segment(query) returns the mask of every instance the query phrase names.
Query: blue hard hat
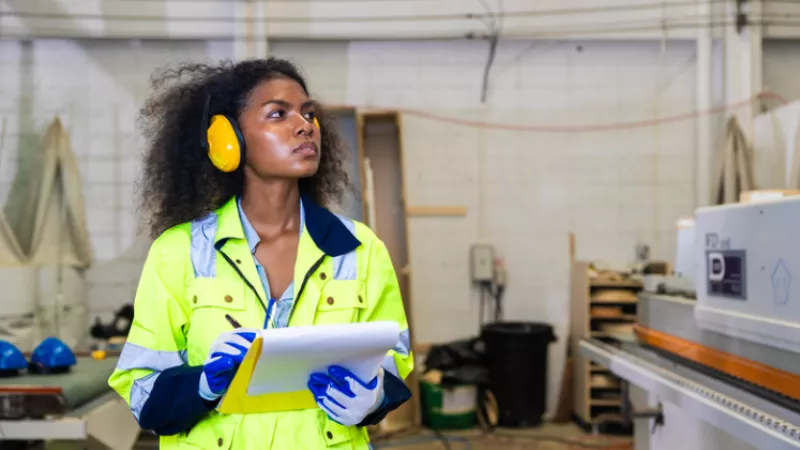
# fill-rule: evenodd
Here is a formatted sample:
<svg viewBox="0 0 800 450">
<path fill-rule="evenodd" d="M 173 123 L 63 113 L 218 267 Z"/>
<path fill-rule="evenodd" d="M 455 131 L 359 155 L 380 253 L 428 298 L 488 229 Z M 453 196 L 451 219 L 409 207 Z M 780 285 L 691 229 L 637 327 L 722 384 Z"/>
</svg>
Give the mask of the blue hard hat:
<svg viewBox="0 0 800 450">
<path fill-rule="evenodd" d="M 54 337 L 48 337 L 39 344 L 34 350 L 31 357 L 31 364 L 43 370 L 48 371 L 55 369 L 66 369 L 76 364 L 76 359 L 74 354 L 70 348 L 60 340 Z"/>
<path fill-rule="evenodd" d="M 27 368 L 28 364 L 23 354 L 16 346 L 9 342 L 0 340 L 0 371 L 9 372 L 21 370 Z"/>
</svg>

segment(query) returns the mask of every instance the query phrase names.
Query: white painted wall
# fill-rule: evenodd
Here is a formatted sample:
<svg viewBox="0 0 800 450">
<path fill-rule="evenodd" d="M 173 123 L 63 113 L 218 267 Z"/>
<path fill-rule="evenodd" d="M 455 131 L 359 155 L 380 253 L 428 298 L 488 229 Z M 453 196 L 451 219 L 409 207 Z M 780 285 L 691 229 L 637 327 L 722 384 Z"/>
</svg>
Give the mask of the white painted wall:
<svg viewBox="0 0 800 450">
<path fill-rule="evenodd" d="M 652 245 L 654 256 L 672 258 L 674 218 L 691 210 L 693 202 L 693 122 L 598 133 L 551 133 L 521 132 L 458 126 L 407 114 L 403 133 L 409 205 L 465 204 L 469 211 L 466 219 L 414 218 L 410 224 L 414 321 L 418 342 L 437 342 L 471 335 L 477 331 L 479 299 L 467 280 L 469 246 L 480 239 L 494 243 L 509 271 L 504 313 L 509 320 L 531 320 L 552 323 L 560 341 L 551 347 L 549 404 L 554 406 L 563 363 L 569 318 L 568 285 L 569 274 L 568 231 L 576 232 L 579 258 L 604 260 L 619 264 L 630 260 L 638 240 Z M 486 44 L 460 42 L 430 44 L 424 47 L 406 44 L 353 44 L 350 53 L 349 102 L 360 104 L 392 105 L 450 117 L 495 123 L 576 126 L 644 120 L 693 110 L 694 76 L 693 47 L 688 44 L 668 44 L 663 54 L 656 43 L 587 43 L 580 47 L 573 43 L 508 43 L 500 47 L 486 107 L 479 103 L 481 75 L 486 55 Z"/>
<path fill-rule="evenodd" d="M 561 341 L 553 349 L 552 373 L 560 373 L 567 319 L 567 232 L 577 232 L 579 257 L 623 263 L 631 258 L 636 241 L 651 243 L 656 257 L 672 257 L 674 217 L 692 209 L 693 121 L 604 133 L 529 133 L 460 126 L 423 118 L 411 113 L 404 115 L 403 132 L 409 204 L 467 205 L 470 214 L 464 219 L 413 219 L 410 230 L 415 324 L 418 342 L 436 342 L 468 336 L 477 331 L 477 297 L 470 288 L 467 264 L 468 246 L 480 238 L 493 242 L 509 266 L 506 317 L 554 323 Z M 577 44 L 513 42 L 500 47 L 487 106 L 479 103 L 481 74 L 487 46 L 479 42 L 456 41 L 417 43 L 271 43 L 272 52 L 295 59 L 309 75 L 311 86 L 322 99 L 331 103 L 403 108 L 455 118 L 510 124 L 579 125 L 639 120 L 685 112 L 693 108 L 693 48 L 689 43 L 667 45 L 664 53 L 656 43 L 598 43 Z M 35 144 L 40 127 L 56 113 L 64 116 L 84 173 L 91 238 L 98 264 L 89 274 L 92 313 L 106 315 L 132 298 L 145 246 L 136 243 L 131 188 L 137 168 L 134 120 L 152 68 L 168 60 L 230 55 L 231 45 L 182 42 L 38 41 L 29 44 L 3 40 L 4 67 L 12 76 L 3 78 L 2 114 L 10 119 L 6 147 L 23 152 Z"/>
<path fill-rule="evenodd" d="M 139 169 L 135 119 L 147 89 L 149 73 L 156 67 L 179 58 L 220 58 L 230 54 L 233 44 L 179 41 L 168 42 L 36 40 L 28 43 L 12 40 L 0 40 L 0 62 L 3 72 L 0 82 L 0 115 L 5 121 L 0 178 L 0 199 L 7 202 L 7 210 L 12 217 L 16 210 L 13 198 L 7 198 L 16 169 L 26 167 L 26 157 L 37 148 L 45 128 L 56 114 L 60 116 L 71 134 L 71 140 L 82 174 L 87 205 L 87 219 L 96 264 L 87 274 L 89 285 L 89 305 L 93 316 L 97 314 L 107 317 L 121 305 L 132 300 L 147 243 L 135 238 L 136 225 L 133 194 L 133 183 Z"/>
<path fill-rule="evenodd" d="M 673 258 L 675 218 L 691 211 L 694 203 L 694 120 L 678 120 L 660 125 L 590 133 L 513 131 L 456 124 L 424 116 L 535 127 L 552 126 L 576 127 L 609 123 L 646 121 L 691 112 L 695 107 L 695 52 L 693 42 L 615 41 L 572 42 L 516 40 L 501 43 L 493 70 L 487 104 L 480 104 L 480 82 L 488 45 L 473 41 L 380 42 L 310 41 L 270 41 L 270 52 L 295 60 L 305 70 L 314 93 L 330 104 L 401 109 L 409 205 L 466 205 L 469 213 L 466 218 L 413 218 L 410 227 L 415 332 L 418 342 L 439 342 L 471 335 L 477 331 L 478 297 L 469 284 L 467 258 L 470 244 L 481 238 L 493 243 L 509 266 L 506 318 L 554 323 L 560 342 L 551 348 L 551 386 L 556 387 L 562 365 L 568 318 L 568 231 L 576 232 L 578 257 L 624 263 L 631 259 L 636 242 L 651 244 L 654 258 Z M 233 56 L 233 42 L 69 40 L 35 40 L 30 43 L 0 39 L 0 114 L 7 122 L 0 171 L 0 191 L 4 197 L 18 162 L 36 144 L 46 122 L 60 113 L 72 135 L 84 178 L 91 237 L 97 263 L 89 274 L 91 312 L 105 316 L 132 298 L 147 240 L 136 239 L 132 187 L 138 167 L 134 118 L 147 90 L 148 76 L 154 68 L 168 61 Z M 783 68 L 800 64 L 789 43 L 776 51 L 765 46 L 765 79 L 771 89 L 776 79 L 790 87 L 792 74 Z M 781 64 L 771 64 L 776 53 Z"/>
<path fill-rule="evenodd" d="M 409 204 L 465 204 L 470 212 L 465 220 L 423 218 L 411 220 L 415 321 L 421 330 L 416 337 L 423 342 L 462 337 L 477 330 L 477 298 L 466 279 L 468 246 L 480 238 L 494 243 L 507 264 L 509 275 L 506 317 L 552 322 L 564 343 L 567 323 L 568 231 L 576 232 L 579 258 L 601 259 L 618 264 L 631 260 L 636 242 L 650 243 L 655 257 L 672 258 L 674 218 L 691 210 L 693 199 L 693 121 L 606 132 L 525 132 L 458 126 L 409 115 L 403 118 Z M 481 75 L 486 53 L 484 44 L 460 42 L 431 44 L 423 48 L 405 44 L 355 44 L 350 49 L 350 102 L 409 108 L 439 115 L 504 124 L 577 126 L 646 120 L 692 110 L 694 86 L 693 47 L 687 44 L 669 44 L 663 54 L 656 43 L 585 43 L 559 43 L 549 44 L 511 43 L 501 46 L 486 107 L 479 103 Z M 439 319 L 445 311 L 451 320 L 445 325 Z M 369 60 L 380 54 L 378 65 Z"/>
</svg>

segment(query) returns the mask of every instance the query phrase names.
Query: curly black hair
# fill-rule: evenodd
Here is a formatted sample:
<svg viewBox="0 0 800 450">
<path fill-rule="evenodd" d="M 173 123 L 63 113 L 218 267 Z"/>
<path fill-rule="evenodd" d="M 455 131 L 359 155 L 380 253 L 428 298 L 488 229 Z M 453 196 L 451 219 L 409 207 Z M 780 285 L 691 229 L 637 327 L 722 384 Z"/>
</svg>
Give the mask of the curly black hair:
<svg viewBox="0 0 800 450">
<path fill-rule="evenodd" d="M 215 168 L 208 157 L 204 141 L 207 124 L 203 123 L 205 102 L 210 94 L 209 117 L 221 113 L 238 119 L 251 91 L 262 81 L 282 77 L 293 79 L 308 93 L 306 82 L 293 64 L 285 60 L 271 57 L 238 62 L 224 61 L 214 65 L 199 63 L 187 63 L 174 68 L 167 67 L 155 73 L 151 78 L 152 93 L 141 110 L 139 121 L 147 143 L 139 186 L 140 206 L 145 214 L 151 237 L 155 238 L 173 226 L 194 220 L 218 208 L 233 196 L 242 194 L 244 177 L 242 167 L 231 173 L 225 173 Z M 315 112 L 320 123 L 321 137 L 321 158 L 318 171 L 312 177 L 301 179 L 299 185 L 302 194 L 325 206 L 340 201 L 343 193 L 350 185 L 344 165 L 348 153 L 335 131 L 333 119 L 317 102 Z"/>
</svg>

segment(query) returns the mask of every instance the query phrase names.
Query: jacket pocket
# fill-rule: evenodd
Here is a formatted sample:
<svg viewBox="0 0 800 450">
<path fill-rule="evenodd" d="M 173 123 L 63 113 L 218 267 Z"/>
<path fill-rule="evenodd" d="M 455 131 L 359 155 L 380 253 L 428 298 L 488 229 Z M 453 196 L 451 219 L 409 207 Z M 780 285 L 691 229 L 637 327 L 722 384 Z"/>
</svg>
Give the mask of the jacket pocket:
<svg viewBox="0 0 800 450">
<path fill-rule="evenodd" d="M 357 435 L 356 427 L 350 427 L 342 425 L 328 418 L 326 412 L 319 410 L 319 424 L 322 441 L 325 442 L 326 448 L 333 449 L 353 449 L 352 442 Z"/>
<path fill-rule="evenodd" d="M 368 305 L 368 300 L 365 295 L 364 282 L 357 280 L 332 280 L 323 285 L 317 307 L 316 314 L 314 323 L 319 325 L 328 324 L 339 324 L 356 322 L 360 321 L 361 316 Z"/>
<path fill-rule="evenodd" d="M 215 278 L 205 278 L 199 277 L 194 279 L 187 289 L 187 293 L 189 302 L 194 314 L 197 310 L 204 308 L 215 308 L 235 311 L 245 309 L 245 302 L 244 289 L 240 283 L 235 283 Z"/>
<path fill-rule="evenodd" d="M 187 299 L 191 312 L 189 328 L 186 332 L 188 356 L 190 365 L 202 364 L 205 360 L 211 345 L 221 333 L 233 330 L 233 326 L 225 316 L 229 315 L 247 327 L 243 318 L 246 307 L 244 288 L 238 283 L 212 278 L 195 278 L 187 289 Z"/>
<path fill-rule="evenodd" d="M 224 416 L 217 413 L 210 413 L 212 414 L 194 426 L 189 432 L 178 437 L 178 448 L 197 449 L 206 449 L 229 450 L 232 446 L 238 424 L 238 418 L 234 416 Z"/>
</svg>

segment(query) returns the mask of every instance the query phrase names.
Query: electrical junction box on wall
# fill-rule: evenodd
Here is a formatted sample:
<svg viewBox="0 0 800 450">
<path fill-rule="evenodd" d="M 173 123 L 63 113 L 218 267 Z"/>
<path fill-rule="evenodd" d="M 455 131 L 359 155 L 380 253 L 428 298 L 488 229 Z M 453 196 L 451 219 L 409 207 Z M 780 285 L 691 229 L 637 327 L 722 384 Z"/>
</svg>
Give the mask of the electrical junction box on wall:
<svg viewBox="0 0 800 450">
<path fill-rule="evenodd" d="M 471 275 L 474 282 L 492 282 L 494 278 L 494 250 L 492 245 L 488 244 L 473 244 L 471 251 Z"/>
<path fill-rule="evenodd" d="M 695 216 L 695 259 L 697 303 L 695 307 L 695 318 L 699 327 L 722 334 L 800 353 L 800 234 L 797 226 L 800 222 L 800 197 L 787 197 L 767 202 L 731 204 L 697 209 Z"/>
</svg>

